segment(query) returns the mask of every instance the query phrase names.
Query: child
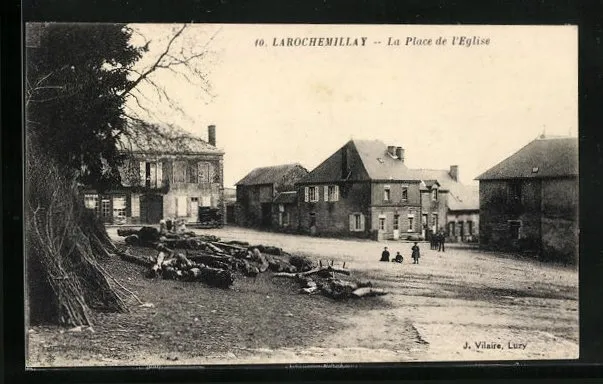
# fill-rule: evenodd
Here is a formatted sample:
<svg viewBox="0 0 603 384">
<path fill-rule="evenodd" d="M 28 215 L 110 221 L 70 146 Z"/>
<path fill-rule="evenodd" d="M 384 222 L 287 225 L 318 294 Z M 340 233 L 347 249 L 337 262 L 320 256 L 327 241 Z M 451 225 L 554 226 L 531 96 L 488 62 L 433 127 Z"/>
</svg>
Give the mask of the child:
<svg viewBox="0 0 603 384">
<path fill-rule="evenodd" d="M 401 252 L 397 252 L 395 258 L 391 261 L 394 262 L 401 263 L 403 262 L 403 258 L 401 254 L 399 253 Z"/>
<path fill-rule="evenodd" d="M 414 244 L 412 248 L 411 247 L 412 252 L 413 264 L 419 264 L 420 252 L 419 245 L 418 247 L 417 242 L 414 242 Z"/>
<path fill-rule="evenodd" d="M 389 252 L 387 247 L 384 247 L 384 251 L 382 253 L 380 261 L 389 262 L 390 253 Z"/>
</svg>

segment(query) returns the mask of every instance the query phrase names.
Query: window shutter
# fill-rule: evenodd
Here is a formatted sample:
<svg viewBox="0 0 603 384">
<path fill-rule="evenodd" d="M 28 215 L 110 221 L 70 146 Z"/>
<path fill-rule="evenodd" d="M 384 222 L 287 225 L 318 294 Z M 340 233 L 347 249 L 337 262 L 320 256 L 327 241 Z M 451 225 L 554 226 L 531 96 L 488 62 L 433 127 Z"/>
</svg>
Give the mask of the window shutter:
<svg viewBox="0 0 603 384">
<path fill-rule="evenodd" d="M 365 231 L 365 217 L 362 213 L 360 216 L 360 231 Z"/>
<path fill-rule="evenodd" d="M 140 184 L 141 186 L 145 186 L 146 184 L 146 162 L 141 161 L 140 164 Z"/>
<path fill-rule="evenodd" d="M 334 188 L 334 199 L 332 200 L 337 201 L 339 200 L 339 189 L 338 185 L 335 185 Z"/>
<path fill-rule="evenodd" d="M 355 231 L 355 215 L 351 214 L 349 216 L 349 228 L 351 232 Z"/>
<path fill-rule="evenodd" d="M 159 187 L 159 188 L 163 186 L 163 163 L 161 162 L 157 162 L 156 170 L 157 180 L 157 187 Z"/>
<path fill-rule="evenodd" d="M 308 202 L 309 200 L 309 187 L 305 187 L 304 190 L 305 196 L 305 200 L 303 201 Z"/>
<path fill-rule="evenodd" d="M 325 202 L 329 201 L 328 188 L 329 188 L 326 184 L 324 187 L 324 198 Z"/>
</svg>

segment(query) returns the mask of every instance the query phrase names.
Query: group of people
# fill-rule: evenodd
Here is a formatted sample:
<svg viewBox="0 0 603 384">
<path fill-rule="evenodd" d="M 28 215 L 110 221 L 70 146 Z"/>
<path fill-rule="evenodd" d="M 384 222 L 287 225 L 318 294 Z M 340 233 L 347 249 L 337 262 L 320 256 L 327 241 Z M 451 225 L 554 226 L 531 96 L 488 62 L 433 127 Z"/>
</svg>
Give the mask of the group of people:
<svg viewBox="0 0 603 384">
<path fill-rule="evenodd" d="M 436 233 L 431 233 L 430 240 L 430 242 L 431 250 L 435 250 L 445 252 L 445 233 L 442 231 L 440 231 Z"/>
<path fill-rule="evenodd" d="M 420 254 L 420 249 L 417 242 L 414 242 L 414 244 L 411 248 L 412 253 L 411 257 L 413 260 L 413 264 L 419 264 Z M 381 257 L 380 261 L 386 262 L 390 262 L 390 253 L 387 247 L 384 247 Z M 393 262 L 402 263 L 403 261 L 403 257 L 398 250 L 395 256 L 391 261 Z"/>
</svg>

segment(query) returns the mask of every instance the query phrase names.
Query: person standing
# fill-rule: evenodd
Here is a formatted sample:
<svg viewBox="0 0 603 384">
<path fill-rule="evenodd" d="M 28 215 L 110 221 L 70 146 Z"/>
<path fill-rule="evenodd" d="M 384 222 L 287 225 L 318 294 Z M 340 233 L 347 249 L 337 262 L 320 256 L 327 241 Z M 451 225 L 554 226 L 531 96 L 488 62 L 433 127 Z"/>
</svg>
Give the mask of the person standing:
<svg viewBox="0 0 603 384">
<path fill-rule="evenodd" d="M 446 252 L 445 251 L 445 235 L 443 231 L 440 231 L 439 236 L 439 246 L 438 251 Z"/>
<path fill-rule="evenodd" d="M 382 253 L 380 261 L 389 262 L 390 253 L 389 252 L 387 247 L 384 247 L 384 251 Z"/>
<path fill-rule="evenodd" d="M 411 247 L 412 253 L 413 263 L 414 264 L 419 264 L 420 253 L 420 249 L 416 242 L 414 242 L 414 244 L 412 248 Z"/>
</svg>

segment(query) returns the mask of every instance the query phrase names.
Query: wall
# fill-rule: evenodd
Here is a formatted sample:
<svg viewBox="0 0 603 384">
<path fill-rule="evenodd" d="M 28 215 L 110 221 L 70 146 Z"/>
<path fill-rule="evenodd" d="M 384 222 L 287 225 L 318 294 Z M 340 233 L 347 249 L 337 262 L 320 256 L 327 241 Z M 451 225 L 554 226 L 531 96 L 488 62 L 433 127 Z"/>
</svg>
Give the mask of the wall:
<svg viewBox="0 0 603 384">
<path fill-rule="evenodd" d="M 370 214 L 369 205 L 371 198 L 371 186 L 369 182 L 348 182 L 339 184 L 339 201 L 333 202 L 325 202 L 323 189 L 325 184 L 303 185 L 297 185 L 298 200 L 299 208 L 299 230 L 303 233 L 311 233 L 310 222 L 310 213 L 315 212 L 316 228 L 316 235 L 327 235 L 361 237 L 370 237 Z M 362 213 L 365 217 L 365 230 L 361 232 L 350 231 L 349 224 L 349 215 L 353 213 Z M 305 193 L 303 188 L 307 186 L 320 186 L 319 202 L 304 202 Z"/>
<path fill-rule="evenodd" d="M 262 204 L 268 203 L 272 203 L 275 193 L 272 185 L 255 185 L 249 186 L 239 185 L 237 188 L 237 202 L 235 206 L 235 219 L 237 225 L 251 227 L 258 227 L 262 225 Z"/>
<path fill-rule="evenodd" d="M 542 226 L 542 249 L 543 257 L 547 259 L 576 262 L 578 255 L 579 225 L 578 217 L 579 185 L 577 178 L 568 178 L 564 179 L 555 179 L 543 181 L 542 186 L 542 205 L 543 209 Z"/>
<path fill-rule="evenodd" d="M 283 211 L 280 212 L 280 208 L 281 204 L 272 204 L 272 229 L 280 232 L 291 233 L 296 233 L 299 229 L 299 220 L 298 203 L 291 203 L 289 204 L 282 204 Z M 286 223 L 280 224 L 279 219 L 279 213 L 282 213 L 283 217 L 288 214 L 289 219 L 288 224 Z"/>
<path fill-rule="evenodd" d="M 514 250 L 535 250 L 539 247 L 541 235 L 541 185 L 540 180 L 520 180 L 521 200 L 516 202 L 508 199 L 508 182 L 496 180 L 489 181 L 480 181 L 480 222 L 479 226 L 480 236 L 480 244 L 489 248 L 498 248 Z M 519 239 L 511 238 L 508 220 L 521 220 Z"/>
<path fill-rule="evenodd" d="M 425 231 L 425 236 L 428 237 L 428 232 L 433 229 L 433 218 L 435 213 L 438 216 L 436 232 L 443 228 L 445 231 L 447 224 L 447 215 L 448 211 L 447 206 L 448 196 L 448 192 L 444 190 L 438 190 L 438 196 L 437 200 L 432 200 L 432 194 L 430 190 L 421 191 L 421 215 L 427 214 L 427 228 Z"/>
<path fill-rule="evenodd" d="M 466 242 L 467 241 L 474 241 L 479 239 L 479 212 L 465 211 L 449 211 L 447 215 L 446 222 L 447 241 L 457 242 L 460 241 Z M 472 221 L 472 234 L 469 233 L 469 221 Z M 461 239 L 461 224 L 464 228 L 464 235 Z M 452 222 L 454 225 L 454 231 L 450 231 Z"/>
</svg>

